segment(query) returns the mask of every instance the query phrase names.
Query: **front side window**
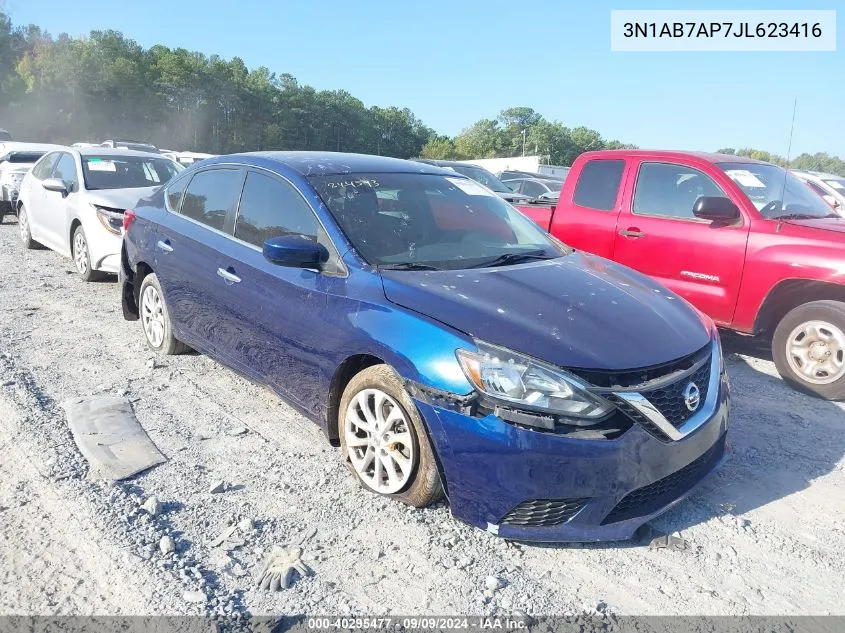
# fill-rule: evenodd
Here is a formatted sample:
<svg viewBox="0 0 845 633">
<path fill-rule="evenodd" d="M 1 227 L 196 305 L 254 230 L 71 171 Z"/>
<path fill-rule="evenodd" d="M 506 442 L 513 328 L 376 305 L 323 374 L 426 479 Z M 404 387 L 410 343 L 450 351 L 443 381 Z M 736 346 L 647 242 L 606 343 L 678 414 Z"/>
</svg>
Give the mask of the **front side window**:
<svg viewBox="0 0 845 633">
<path fill-rule="evenodd" d="M 828 204 L 810 189 L 797 177 L 783 168 L 767 163 L 730 162 L 717 164 L 739 187 L 764 218 L 772 219 L 809 219 L 839 216 L 833 212 Z"/>
<path fill-rule="evenodd" d="M 310 207 L 294 187 L 287 183 L 257 172 L 249 172 L 242 194 L 235 226 L 235 237 L 261 248 L 268 238 L 292 234 L 306 236 L 316 241 L 318 232 L 318 222 Z"/>
<path fill-rule="evenodd" d="M 578 206 L 605 211 L 613 210 L 617 199 L 625 164 L 624 160 L 590 160 L 584 164 L 576 185 L 573 201 Z"/>
<path fill-rule="evenodd" d="M 198 222 L 220 231 L 224 230 L 227 213 L 233 209 L 239 194 L 242 175 L 239 170 L 231 169 L 214 169 L 198 173 L 191 179 L 184 196 L 180 210 L 181 214 Z"/>
<path fill-rule="evenodd" d="M 35 166 L 32 171 L 32 175 L 39 180 L 44 180 L 51 177 L 54 167 L 60 155 L 60 152 L 53 152 L 42 158 Z"/>
<path fill-rule="evenodd" d="M 356 250 L 371 264 L 389 268 L 412 268 L 461 269 L 560 257 L 568 252 L 565 246 L 550 236 L 506 202 L 473 180 L 459 176 L 410 173 L 360 173 L 310 177 L 310 182 Z"/>
<path fill-rule="evenodd" d="M 62 153 L 59 158 L 53 170 L 52 177 L 59 179 L 71 185 L 76 185 L 78 182 L 77 171 L 75 161 L 72 155 L 67 153 Z"/>
<path fill-rule="evenodd" d="M 709 176 L 698 170 L 681 165 L 665 163 L 643 163 L 639 170 L 633 202 L 632 212 L 636 214 L 690 220 L 696 219 L 692 212 L 698 198 L 702 196 L 725 196 L 724 192 Z"/>
<path fill-rule="evenodd" d="M 86 190 L 99 190 L 152 187 L 165 183 L 182 170 L 174 161 L 166 158 L 135 156 L 103 155 L 94 156 L 86 155 L 82 157 L 82 169 Z"/>
</svg>

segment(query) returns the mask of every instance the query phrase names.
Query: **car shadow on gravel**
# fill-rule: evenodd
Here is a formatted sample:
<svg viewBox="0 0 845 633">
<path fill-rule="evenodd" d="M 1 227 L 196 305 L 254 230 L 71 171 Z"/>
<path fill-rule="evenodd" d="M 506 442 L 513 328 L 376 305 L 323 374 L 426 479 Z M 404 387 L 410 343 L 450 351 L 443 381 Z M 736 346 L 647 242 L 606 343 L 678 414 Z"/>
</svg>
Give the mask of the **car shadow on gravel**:
<svg viewBox="0 0 845 633">
<path fill-rule="evenodd" d="M 795 391 L 774 372 L 768 342 L 753 338 L 723 334 L 723 344 L 731 387 L 732 401 L 728 440 L 729 458 L 686 499 L 642 528 L 630 541 L 605 543 L 561 544 L 521 544 L 527 546 L 581 549 L 621 549 L 648 546 L 655 535 L 680 533 L 694 542 L 696 536 L 685 533 L 689 529 L 715 520 L 735 530 L 754 530 L 754 522 L 745 516 L 755 511 L 754 518 L 778 516 L 796 525 L 806 519 L 805 511 L 819 511 L 817 494 L 802 500 L 800 493 L 808 489 L 814 481 L 836 470 L 845 455 L 845 411 L 841 405 Z M 793 496 L 775 511 L 767 511 L 766 506 Z"/>
</svg>

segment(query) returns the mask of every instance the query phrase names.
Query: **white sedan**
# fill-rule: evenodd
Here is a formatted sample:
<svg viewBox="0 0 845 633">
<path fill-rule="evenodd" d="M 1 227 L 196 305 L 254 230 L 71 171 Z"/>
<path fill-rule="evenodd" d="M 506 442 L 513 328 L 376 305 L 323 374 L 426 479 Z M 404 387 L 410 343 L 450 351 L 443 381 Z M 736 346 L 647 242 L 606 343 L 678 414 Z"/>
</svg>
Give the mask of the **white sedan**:
<svg viewBox="0 0 845 633">
<path fill-rule="evenodd" d="M 176 162 L 157 154 L 97 147 L 93 148 L 68 148 L 48 153 L 38 161 L 22 182 L 17 203 L 17 210 L 20 234 L 25 248 L 33 248 L 42 245 L 73 259 L 77 270 L 86 282 L 119 270 L 123 213 L 184 168 Z"/>
</svg>

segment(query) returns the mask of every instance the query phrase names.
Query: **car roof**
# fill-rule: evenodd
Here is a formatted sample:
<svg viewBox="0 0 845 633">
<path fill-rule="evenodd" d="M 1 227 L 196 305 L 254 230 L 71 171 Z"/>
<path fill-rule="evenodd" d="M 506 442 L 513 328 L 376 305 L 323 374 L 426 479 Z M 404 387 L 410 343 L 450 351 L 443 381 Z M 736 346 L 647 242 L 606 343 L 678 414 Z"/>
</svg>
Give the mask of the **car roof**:
<svg viewBox="0 0 845 633">
<path fill-rule="evenodd" d="M 758 160 L 744 156 L 711 152 L 673 150 L 623 149 L 618 149 L 616 150 L 599 150 L 585 153 L 584 156 L 607 156 L 652 158 L 679 159 L 691 157 L 708 162 L 715 163 L 729 162 L 740 163 L 772 164 L 765 161 Z"/>
<path fill-rule="evenodd" d="M 91 147 L 71 148 L 75 151 L 78 152 L 80 156 L 85 157 L 92 156 L 117 158 L 129 156 L 152 158 L 167 158 L 158 153 L 137 151 L 123 148 L 113 148 L 98 146 Z"/>
<path fill-rule="evenodd" d="M 0 142 L 0 153 L 7 154 L 5 153 L 13 152 L 44 151 L 44 152 L 56 150 L 68 149 L 67 146 L 43 143 L 34 143 L 15 141 L 7 141 L 3 142 Z"/>
<path fill-rule="evenodd" d="M 261 159 L 283 165 L 302 176 L 334 175 L 356 173 L 417 173 L 455 176 L 455 173 L 435 166 L 396 158 L 363 154 L 332 152 L 300 151 L 265 151 L 223 155 L 203 161 L 204 165 L 237 161 L 251 163 L 250 159 Z"/>
</svg>

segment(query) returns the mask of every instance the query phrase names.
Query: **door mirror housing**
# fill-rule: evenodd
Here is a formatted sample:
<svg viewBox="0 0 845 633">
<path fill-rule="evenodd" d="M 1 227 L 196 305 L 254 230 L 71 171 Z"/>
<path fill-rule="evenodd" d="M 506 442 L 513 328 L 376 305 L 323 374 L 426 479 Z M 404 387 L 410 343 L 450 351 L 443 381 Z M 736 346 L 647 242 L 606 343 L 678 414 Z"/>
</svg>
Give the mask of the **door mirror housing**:
<svg viewBox="0 0 845 633">
<path fill-rule="evenodd" d="M 45 190 L 61 193 L 64 197 L 69 193 L 69 189 L 67 184 L 63 180 L 56 178 L 50 178 L 43 181 L 42 185 Z"/>
<path fill-rule="evenodd" d="M 720 196 L 701 196 L 696 201 L 693 208 L 693 215 L 698 218 L 715 222 L 724 223 L 731 223 L 741 218 L 737 205 L 727 198 Z"/>
<path fill-rule="evenodd" d="M 317 242 L 303 235 L 290 234 L 271 238 L 265 241 L 263 247 L 263 256 L 272 263 L 282 266 L 298 268 L 318 269 L 322 263 L 328 259 L 328 250 Z"/>
</svg>

